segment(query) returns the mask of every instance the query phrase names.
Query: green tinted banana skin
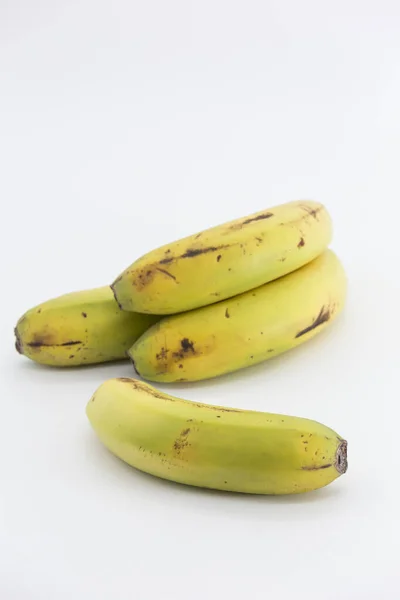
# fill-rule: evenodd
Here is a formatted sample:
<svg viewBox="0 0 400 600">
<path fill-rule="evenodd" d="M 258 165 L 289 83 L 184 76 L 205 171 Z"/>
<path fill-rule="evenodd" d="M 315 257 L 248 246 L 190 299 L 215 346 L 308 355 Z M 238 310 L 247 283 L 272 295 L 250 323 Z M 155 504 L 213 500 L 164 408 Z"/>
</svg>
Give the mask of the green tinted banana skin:
<svg viewBox="0 0 400 600">
<path fill-rule="evenodd" d="M 157 322 L 160 317 L 122 311 L 115 300 L 109 286 L 66 294 L 43 303 L 27 311 L 19 320 L 15 329 L 17 351 L 35 362 L 54 367 L 68 367 L 107 362 L 127 358 L 127 350 L 149 327 Z"/>
</svg>

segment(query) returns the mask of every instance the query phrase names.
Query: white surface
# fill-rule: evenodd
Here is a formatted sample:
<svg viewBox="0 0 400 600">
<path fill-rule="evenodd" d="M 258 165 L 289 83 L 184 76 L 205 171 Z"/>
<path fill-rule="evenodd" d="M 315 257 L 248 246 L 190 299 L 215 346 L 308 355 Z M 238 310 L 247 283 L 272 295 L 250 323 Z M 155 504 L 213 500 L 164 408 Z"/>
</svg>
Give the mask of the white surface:
<svg viewBox="0 0 400 600">
<path fill-rule="evenodd" d="M 304 1 L 82 0 L 54 1 L 2 0 L 0 7 L 0 195 L 2 207 L 1 394 L 0 596 L 2 600 L 219 599 L 399 599 L 399 392 L 398 375 L 400 323 L 399 248 L 398 230 L 400 191 L 400 7 L 397 1 Z M 132 470 L 105 451 L 90 429 L 84 410 L 91 393 L 107 377 L 132 375 L 130 364 L 66 371 L 41 368 L 14 353 L 13 325 L 28 307 L 60 293 L 107 283 L 140 254 L 164 242 L 280 202 L 299 198 L 315 198 L 327 204 L 335 222 L 334 247 L 343 259 L 349 275 L 350 291 L 346 314 L 328 333 L 286 356 L 225 378 L 170 390 L 191 399 L 313 418 L 332 427 L 349 440 L 349 472 L 323 491 L 292 498 L 251 497 L 208 492 L 164 482 Z"/>
</svg>

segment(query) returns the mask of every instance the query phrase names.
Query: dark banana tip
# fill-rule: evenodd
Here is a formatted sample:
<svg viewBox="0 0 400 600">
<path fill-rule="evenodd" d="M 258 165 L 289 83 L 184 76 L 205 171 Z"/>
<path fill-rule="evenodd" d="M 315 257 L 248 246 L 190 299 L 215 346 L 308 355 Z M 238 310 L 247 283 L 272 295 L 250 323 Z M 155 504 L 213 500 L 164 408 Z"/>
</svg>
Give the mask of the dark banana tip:
<svg viewBox="0 0 400 600">
<path fill-rule="evenodd" d="M 134 360 L 131 354 L 130 355 L 130 351 L 127 351 L 127 355 L 131 362 L 135 373 L 140 377 L 142 377 L 141 376 L 137 368 Z"/>
<path fill-rule="evenodd" d="M 121 310 L 123 310 L 123 308 L 118 299 L 115 289 L 115 285 L 118 281 L 118 278 L 117 280 L 113 282 L 110 286 L 111 289 L 113 293 L 114 297 L 115 300 Z"/>
<path fill-rule="evenodd" d="M 130 353 L 130 349 L 129 349 L 125 351 L 125 355 L 127 358 L 132 364 L 134 370 L 136 374 L 140 377 L 142 377 L 141 376 L 136 367 L 135 362 L 131 354 Z M 126 378 L 118 378 L 121 379 L 128 379 Z"/>
<path fill-rule="evenodd" d="M 18 333 L 17 326 L 14 330 L 15 338 L 16 338 L 15 343 L 15 347 L 16 349 L 19 354 L 23 354 L 21 340 Z"/>
<path fill-rule="evenodd" d="M 335 461 L 334 465 L 337 471 L 341 474 L 345 474 L 348 468 L 348 463 L 347 452 L 348 444 L 346 440 L 341 440 L 338 446 L 336 453 Z"/>
</svg>

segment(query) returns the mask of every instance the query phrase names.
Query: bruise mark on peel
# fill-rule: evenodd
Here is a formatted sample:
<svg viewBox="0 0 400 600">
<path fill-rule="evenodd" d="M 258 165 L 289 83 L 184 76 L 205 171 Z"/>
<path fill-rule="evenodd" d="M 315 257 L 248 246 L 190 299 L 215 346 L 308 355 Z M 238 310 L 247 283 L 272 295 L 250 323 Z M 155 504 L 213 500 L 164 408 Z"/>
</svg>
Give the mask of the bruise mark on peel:
<svg viewBox="0 0 400 600">
<path fill-rule="evenodd" d="M 189 447 L 188 437 L 191 430 L 190 428 L 185 428 L 187 429 L 182 430 L 178 437 L 174 442 L 173 444 L 173 448 L 176 454 L 179 455 L 188 445 Z"/>
<path fill-rule="evenodd" d="M 225 312 L 225 316 L 226 318 L 230 318 L 230 314 L 228 308 L 227 308 Z"/>
<path fill-rule="evenodd" d="M 137 380 L 125 377 L 121 377 L 116 380 L 132 385 L 133 388 L 139 391 L 143 391 L 157 398 L 168 401 L 175 401 L 175 399 L 166 395 L 164 395 L 156 389 L 141 383 Z"/>
<path fill-rule="evenodd" d="M 37 339 L 31 342 L 27 342 L 26 346 L 33 347 L 60 347 L 71 346 L 84 343 L 81 341 L 69 341 L 59 344 L 53 344 L 45 342 L 45 340 L 40 340 L 39 336 Z"/>
<path fill-rule="evenodd" d="M 326 469 L 332 467 L 332 463 L 328 463 L 330 464 L 326 464 L 318 466 L 317 465 L 305 466 L 302 467 L 302 470 L 310 471 Z"/>
<path fill-rule="evenodd" d="M 222 256 L 223 255 L 218 255 L 217 258 L 217 262 L 219 262 L 221 260 Z"/>
<path fill-rule="evenodd" d="M 307 205 L 301 205 L 301 209 L 308 213 L 311 216 L 317 220 L 318 220 L 318 214 L 322 209 L 322 207 L 321 206 L 317 208 L 313 209 Z"/>
<path fill-rule="evenodd" d="M 264 212 L 266 213 L 262 213 L 254 217 L 249 218 L 242 222 L 241 225 L 246 225 L 251 223 L 254 222 L 270 218 L 274 216 L 273 213 L 269 212 Z"/>
<path fill-rule="evenodd" d="M 169 351 L 167 348 L 163 347 L 162 346 L 160 353 L 157 353 L 156 355 L 156 359 L 159 360 L 165 360 L 167 357 Z"/>
<path fill-rule="evenodd" d="M 189 248 L 182 254 L 178 256 L 172 257 L 167 257 L 159 261 L 158 264 L 161 265 L 168 264 L 175 260 L 191 258 L 204 254 L 215 252 L 222 249 L 229 248 L 229 243 L 224 245 L 214 246 L 210 246 L 202 248 Z M 216 260 L 219 260 L 218 256 Z"/>
<path fill-rule="evenodd" d="M 169 258 L 165 258 L 159 261 L 159 264 L 168 264 L 172 262 L 173 260 L 173 258 L 171 257 L 167 257 Z"/>
<path fill-rule="evenodd" d="M 311 325 L 302 330 L 296 334 L 295 338 L 301 337 L 329 320 L 331 316 L 331 313 L 329 307 L 322 306 L 321 310 L 317 317 Z"/>
<path fill-rule="evenodd" d="M 83 312 L 81 313 L 83 318 L 87 318 L 87 313 L 85 312 Z"/>
<path fill-rule="evenodd" d="M 190 349 L 193 353 L 195 352 L 194 347 L 194 343 L 187 338 L 183 338 L 181 341 L 181 347 L 184 352 L 188 352 Z"/>
<path fill-rule="evenodd" d="M 183 359 L 190 353 L 194 355 L 196 353 L 194 345 L 194 342 L 189 340 L 188 338 L 183 338 L 180 342 L 180 349 L 172 354 L 173 358 L 178 359 L 179 361 Z M 165 367 L 168 367 L 167 363 Z"/>
<path fill-rule="evenodd" d="M 150 266 L 140 270 L 137 274 L 133 279 L 132 284 L 139 290 L 143 289 L 153 281 L 155 272 L 153 268 Z"/>
<path fill-rule="evenodd" d="M 304 238 L 302 237 L 301 236 L 299 243 L 297 245 L 298 248 L 300 248 L 304 246 L 305 244 Z"/>
<path fill-rule="evenodd" d="M 180 256 L 179 258 L 190 258 L 203 254 L 205 254 L 218 251 L 218 250 L 223 248 L 227 246 L 219 245 L 221 246 L 211 246 L 203 248 L 197 249 L 191 248 L 187 249 L 185 253 Z"/>
<path fill-rule="evenodd" d="M 155 356 L 157 363 L 157 374 L 162 375 L 172 371 L 175 369 L 184 369 L 184 360 L 189 358 L 192 356 L 200 355 L 201 353 L 195 346 L 195 342 L 185 337 L 180 340 L 177 347 L 168 349 L 166 346 L 162 346 L 156 353 Z"/>
<path fill-rule="evenodd" d="M 173 279 L 176 283 L 176 277 L 168 271 L 164 269 L 160 268 L 157 267 L 156 269 L 157 271 L 162 273 Z"/>
</svg>

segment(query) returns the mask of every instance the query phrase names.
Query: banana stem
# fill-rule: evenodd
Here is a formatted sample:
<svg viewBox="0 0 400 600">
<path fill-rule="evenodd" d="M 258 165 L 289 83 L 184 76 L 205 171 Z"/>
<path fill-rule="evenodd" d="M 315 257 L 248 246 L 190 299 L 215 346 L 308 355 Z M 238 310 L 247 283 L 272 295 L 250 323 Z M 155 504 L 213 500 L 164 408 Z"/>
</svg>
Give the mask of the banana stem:
<svg viewBox="0 0 400 600">
<path fill-rule="evenodd" d="M 341 440 L 336 452 L 335 464 L 334 465 L 336 469 L 340 474 L 344 474 L 347 470 L 348 466 L 347 455 L 347 448 L 348 444 L 346 440 Z"/>
</svg>

